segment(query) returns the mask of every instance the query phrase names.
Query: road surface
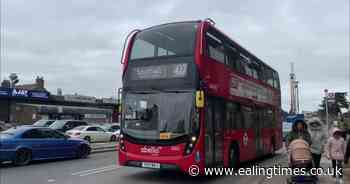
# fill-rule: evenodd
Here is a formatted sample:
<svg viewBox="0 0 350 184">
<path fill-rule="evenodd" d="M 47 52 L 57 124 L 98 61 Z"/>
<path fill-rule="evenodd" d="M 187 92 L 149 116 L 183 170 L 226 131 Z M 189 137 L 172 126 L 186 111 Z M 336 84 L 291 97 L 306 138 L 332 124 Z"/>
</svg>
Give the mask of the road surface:
<svg viewBox="0 0 350 184">
<path fill-rule="evenodd" d="M 19 184 L 23 183 L 30 184 L 45 184 L 49 183 L 66 184 L 131 184 L 140 183 L 144 184 L 153 183 L 168 183 L 166 184 L 178 183 L 182 184 L 189 183 L 197 183 L 206 184 L 208 183 L 223 184 L 231 183 L 229 184 L 280 184 L 285 183 L 285 177 L 281 176 L 274 177 L 270 180 L 263 176 L 231 176 L 209 177 L 192 177 L 176 172 L 161 172 L 156 170 L 152 170 L 139 168 L 121 167 L 117 165 L 117 156 L 116 152 L 104 152 L 90 155 L 88 159 L 78 159 L 38 162 L 32 164 L 27 166 L 17 167 L 6 165 L 0 167 L 0 184 Z M 254 162 L 264 166 L 270 166 L 274 164 L 279 164 L 286 165 L 286 153 L 280 153 L 272 158 L 267 158 Z M 334 182 L 326 177 L 320 179 L 322 183 L 327 183 Z"/>
</svg>

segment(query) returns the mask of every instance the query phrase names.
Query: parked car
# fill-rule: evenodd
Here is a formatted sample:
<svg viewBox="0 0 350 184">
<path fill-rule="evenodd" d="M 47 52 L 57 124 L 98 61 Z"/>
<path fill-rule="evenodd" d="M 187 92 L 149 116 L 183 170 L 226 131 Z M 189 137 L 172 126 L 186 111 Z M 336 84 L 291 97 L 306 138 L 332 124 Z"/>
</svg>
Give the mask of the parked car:
<svg viewBox="0 0 350 184">
<path fill-rule="evenodd" d="M 56 121 L 54 120 L 42 120 L 44 119 L 36 121 L 33 125 L 36 126 L 48 127 Z"/>
<path fill-rule="evenodd" d="M 114 132 L 115 131 L 120 130 L 120 124 L 118 123 L 106 123 L 101 126 L 106 130 L 110 132 Z"/>
<path fill-rule="evenodd" d="M 88 125 L 88 123 L 84 121 L 78 120 L 57 120 L 49 126 L 50 128 L 63 132 L 65 132 L 79 126 L 83 126 Z"/>
<path fill-rule="evenodd" d="M 68 135 L 75 138 L 80 138 L 85 140 L 89 142 L 101 142 L 116 141 L 116 136 L 109 132 L 105 131 L 102 127 L 98 126 L 80 126 L 66 132 L 67 134 Z"/>
<path fill-rule="evenodd" d="M 89 154 L 91 149 L 88 142 L 84 140 L 71 138 L 56 130 L 51 129 L 46 127 L 28 126 L 19 126 L 7 130 L 0 133 L 1 140 L 0 149 L 0 162 L 7 161 L 12 161 L 16 165 L 26 165 L 35 160 L 53 159 L 60 158 L 86 158 Z"/>
<path fill-rule="evenodd" d="M 0 121 L 0 132 L 8 129 L 12 127 L 12 125 L 8 123 L 6 123 L 2 121 Z"/>
<path fill-rule="evenodd" d="M 119 141 L 120 129 L 120 124 L 118 123 L 107 123 L 103 125 L 103 128 L 108 132 L 113 133 L 111 134 L 115 135 L 117 141 Z"/>
</svg>

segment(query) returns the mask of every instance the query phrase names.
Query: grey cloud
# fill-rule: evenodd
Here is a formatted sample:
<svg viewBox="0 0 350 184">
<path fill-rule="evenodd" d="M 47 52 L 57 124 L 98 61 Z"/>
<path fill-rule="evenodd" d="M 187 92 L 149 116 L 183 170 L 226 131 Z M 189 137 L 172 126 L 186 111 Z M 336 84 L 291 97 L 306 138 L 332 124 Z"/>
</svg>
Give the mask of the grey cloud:
<svg viewBox="0 0 350 184">
<path fill-rule="evenodd" d="M 302 109 L 313 110 L 317 108 L 324 88 L 346 91 L 348 87 L 349 73 L 349 0 L 340 0 L 335 2 L 315 0 L 302 1 L 288 0 L 252 1 L 187 1 L 183 0 L 173 1 L 156 1 L 138 0 L 124 1 L 106 0 L 102 1 L 92 0 L 56 1 L 35 0 L 31 1 L 20 0 L 2 1 L 2 43 L 3 77 L 12 72 L 18 72 L 23 82 L 30 82 L 37 75 L 43 75 L 47 80 L 48 89 L 54 92 L 59 86 L 67 93 L 75 92 L 99 96 L 111 96 L 116 88 L 121 87 L 121 73 L 120 56 L 123 43 L 126 36 L 131 29 L 146 27 L 167 22 L 198 19 L 210 17 L 216 21 L 217 27 L 274 68 L 279 71 L 282 85 L 283 107 L 288 109 L 288 85 L 289 63 L 295 62 L 297 77 L 301 82 L 302 100 Z"/>
</svg>

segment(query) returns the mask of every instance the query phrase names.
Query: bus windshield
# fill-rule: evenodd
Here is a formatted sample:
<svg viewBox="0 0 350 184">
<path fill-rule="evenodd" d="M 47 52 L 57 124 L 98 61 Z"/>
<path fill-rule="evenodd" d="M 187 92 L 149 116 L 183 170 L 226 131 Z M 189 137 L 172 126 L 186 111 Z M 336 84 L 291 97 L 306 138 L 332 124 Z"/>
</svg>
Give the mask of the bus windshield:
<svg viewBox="0 0 350 184">
<path fill-rule="evenodd" d="M 148 58 L 152 58 L 164 56 L 193 55 L 194 51 L 195 41 L 195 35 L 197 27 L 197 22 L 184 22 L 182 23 L 177 23 L 169 24 L 158 26 L 148 29 L 142 31 L 136 35 L 133 45 L 130 58 L 132 60 Z"/>
<path fill-rule="evenodd" d="M 132 137 L 140 139 L 156 140 L 161 139 L 160 136 L 163 132 L 169 135 L 168 139 L 172 139 L 180 136 L 187 135 L 191 132 L 190 122 L 191 116 L 194 110 L 194 93 L 155 93 L 143 94 L 127 93 L 125 97 L 123 109 L 124 121 L 122 127 L 124 133 Z"/>
</svg>

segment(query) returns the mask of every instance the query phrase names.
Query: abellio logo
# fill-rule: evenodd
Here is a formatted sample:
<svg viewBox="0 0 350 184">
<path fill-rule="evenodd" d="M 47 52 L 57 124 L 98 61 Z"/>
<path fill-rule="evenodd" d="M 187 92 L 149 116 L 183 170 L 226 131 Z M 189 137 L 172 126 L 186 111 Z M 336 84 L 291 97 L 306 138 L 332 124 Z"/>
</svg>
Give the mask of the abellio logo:
<svg viewBox="0 0 350 184">
<path fill-rule="evenodd" d="M 13 96 L 28 97 L 28 91 L 26 90 L 17 89 L 13 89 L 12 93 L 12 97 Z"/>
<path fill-rule="evenodd" d="M 145 146 L 141 148 L 140 151 L 142 153 L 157 154 L 161 153 L 160 152 L 161 147 L 149 146 L 151 147 Z"/>
</svg>

